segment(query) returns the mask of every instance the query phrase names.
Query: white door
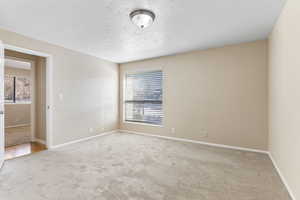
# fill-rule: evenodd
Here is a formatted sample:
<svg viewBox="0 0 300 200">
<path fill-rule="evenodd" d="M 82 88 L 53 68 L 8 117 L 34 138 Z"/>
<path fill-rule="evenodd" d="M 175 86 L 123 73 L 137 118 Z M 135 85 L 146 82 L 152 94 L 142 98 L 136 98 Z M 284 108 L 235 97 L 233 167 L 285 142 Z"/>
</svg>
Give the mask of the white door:
<svg viewBox="0 0 300 200">
<path fill-rule="evenodd" d="M 4 151 L 5 149 L 4 144 L 5 146 L 4 139 L 4 47 L 2 42 L 0 40 L 0 170 L 4 162 Z"/>
</svg>

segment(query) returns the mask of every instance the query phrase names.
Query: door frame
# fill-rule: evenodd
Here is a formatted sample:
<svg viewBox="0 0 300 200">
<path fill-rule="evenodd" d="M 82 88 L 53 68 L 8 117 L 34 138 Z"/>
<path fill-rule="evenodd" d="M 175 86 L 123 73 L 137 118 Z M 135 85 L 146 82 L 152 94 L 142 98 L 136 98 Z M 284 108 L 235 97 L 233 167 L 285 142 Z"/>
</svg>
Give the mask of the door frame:
<svg viewBox="0 0 300 200">
<path fill-rule="evenodd" d="M 2 125 L 0 128 L 0 140 L 4 139 L 0 143 L 0 171 L 4 164 L 5 156 L 5 151 L 4 153 L 5 147 L 4 125 L 4 114 L 5 113 L 1 113 L 0 120 L 0 125 Z M 0 89 L 4 91 L 4 46 L 3 42 L 0 39 L 0 75 L 2 75 L 3 80 L 0 81 Z M 0 109 L 3 109 L 2 111 L 4 112 L 4 92 L 3 93 L 3 97 L 1 94 L 0 97 Z M 3 103 L 3 108 L 2 106 Z"/>
<path fill-rule="evenodd" d="M 31 67 L 30 73 L 31 83 L 31 99 L 30 118 L 30 123 L 31 129 L 30 133 L 31 141 L 34 141 L 35 139 L 35 134 L 34 134 L 36 130 L 35 126 L 36 124 L 36 88 L 35 77 L 36 63 L 35 61 L 30 59 L 20 58 L 13 56 L 5 56 L 4 54 L 4 58 L 7 59 L 11 59 L 19 61 L 22 61 L 30 63 Z M 5 70 L 5 67 L 4 68 Z"/>
<path fill-rule="evenodd" d="M 23 53 L 46 58 L 46 148 L 51 149 L 53 145 L 53 94 L 53 56 L 49 54 L 42 52 L 19 47 L 13 45 L 5 44 L 4 42 L 4 49 L 11 50 Z"/>
</svg>

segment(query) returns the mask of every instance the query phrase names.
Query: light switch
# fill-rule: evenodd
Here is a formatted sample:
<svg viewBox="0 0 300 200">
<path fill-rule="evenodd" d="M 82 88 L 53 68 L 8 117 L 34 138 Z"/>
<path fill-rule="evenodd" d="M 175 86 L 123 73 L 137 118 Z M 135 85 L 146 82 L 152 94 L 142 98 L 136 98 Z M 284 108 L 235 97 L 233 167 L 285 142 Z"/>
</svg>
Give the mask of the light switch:
<svg viewBox="0 0 300 200">
<path fill-rule="evenodd" d="M 61 93 L 59 93 L 59 100 L 62 101 L 63 99 L 63 94 Z"/>
</svg>

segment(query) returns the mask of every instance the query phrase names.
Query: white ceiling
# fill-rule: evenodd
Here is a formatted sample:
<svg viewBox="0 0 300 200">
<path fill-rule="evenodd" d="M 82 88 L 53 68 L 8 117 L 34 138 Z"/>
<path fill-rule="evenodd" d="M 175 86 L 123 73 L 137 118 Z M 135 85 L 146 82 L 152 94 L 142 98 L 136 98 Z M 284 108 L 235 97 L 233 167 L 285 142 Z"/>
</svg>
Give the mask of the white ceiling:
<svg viewBox="0 0 300 200">
<path fill-rule="evenodd" d="M 257 40 L 266 38 L 270 32 L 286 0 L 126 0 L 19 0 L 1 0 L 0 13 L 0 27 L 12 31 L 41 40 L 102 58 L 119 63 L 166 55 L 198 49 L 202 49 Z M 138 7 L 152 10 L 156 15 L 156 19 L 153 25 L 144 30 L 140 30 L 132 24 L 128 16 L 130 12 Z"/>
<path fill-rule="evenodd" d="M 29 62 L 22 61 L 6 58 L 5 59 L 5 67 L 9 67 L 14 68 L 23 69 L 30 70 L 31 68 L 31 63 Z"/>
</svg>

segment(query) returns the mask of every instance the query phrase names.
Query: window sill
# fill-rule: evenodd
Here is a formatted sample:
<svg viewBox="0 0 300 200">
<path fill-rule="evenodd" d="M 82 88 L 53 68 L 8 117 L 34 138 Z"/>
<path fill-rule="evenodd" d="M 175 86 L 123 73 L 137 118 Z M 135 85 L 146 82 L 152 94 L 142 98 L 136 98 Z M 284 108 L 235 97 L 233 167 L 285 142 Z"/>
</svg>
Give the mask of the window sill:
<svg viewBox="0 0 300 200">
<path fill-rule="evenodd" d="M 162 125 L 158 125 L 145 123 L 133 122 L 123 121 L 123 124 L 126 124 L 139 125 L 145 126 L 158 127 L 162 128 L 164 126 Z"/>
<path fill-rule="evenodd" d="M 18 105 L 31 104 L 31 102 L 22 102 L 10 103 L 7 102 L 3 104 L 6 105 Z"/>
</svg>

